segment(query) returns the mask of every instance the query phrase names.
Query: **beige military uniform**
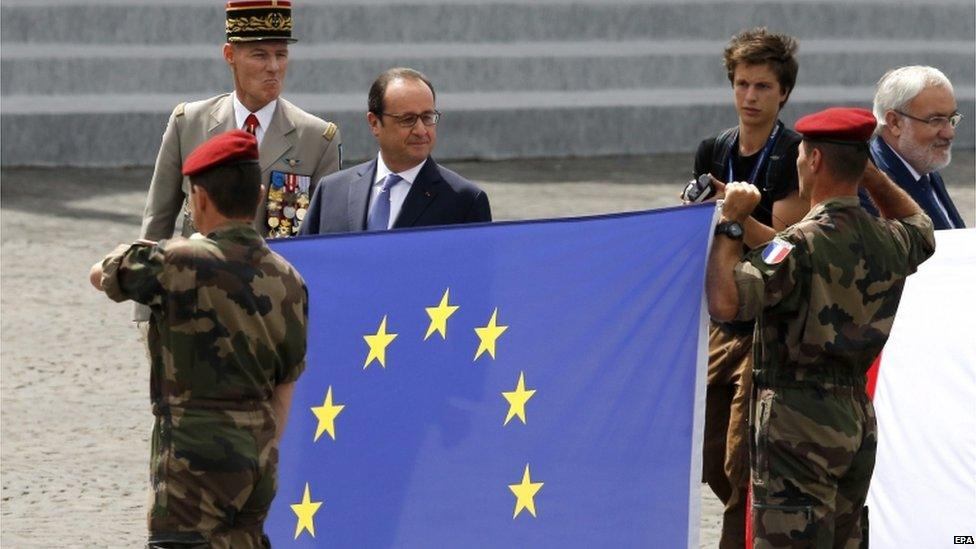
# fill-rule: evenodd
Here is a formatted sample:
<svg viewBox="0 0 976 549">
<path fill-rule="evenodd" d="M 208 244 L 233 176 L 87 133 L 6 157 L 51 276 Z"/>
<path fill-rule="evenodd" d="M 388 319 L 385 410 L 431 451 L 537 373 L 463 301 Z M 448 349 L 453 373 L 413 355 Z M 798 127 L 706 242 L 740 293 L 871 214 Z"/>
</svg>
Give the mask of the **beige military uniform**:
<svg viewBox="0 0 976 549">
<path fill-rule="evenodd" d="M 195 230 L 189 217 L 186 199 L 190 191 L 189 178 L 182 176 L 183 162 L 194 149 L 213 136 L 236 128 L 232 95 L 228 93 L 205 100 L 180 104 L 172 112 L 164 132 L 149 190 L 140 234 L 141 238 L 156 241 L 172 237 L 174 233 L 184 236 L 190 236 Z M 272 172 L 276 171 L 308 177 L 311 185 L 308 192 L 310 198 L 316 183 L 323 177 L 339 170 L 341 157 L 341 136 L 337 126 L 310 114 L 279 97 L 273 116 L 259 147 L 259 158 L 262 182 L 269 189 Z M 261 235 L 268 235 L 266 201 L 261 201 L 254 220 L 254 227 Z M 137 304 L 134 315 L 135 322 L 149 320 L 149 310 Z"/>
<path fill-rule="evenodd" d="M 175 231 L 187 237 L 194 232 L 186 212 L 185 199 L 189 192 L 189 179 L 181 175 L 183 161 L 196 147 L 215 135 L 234 129 L 236 125 L 232 96 L 228 93 L 205 100 L 180 104 L 173 111 L 163 136 L 148 194 L 140 237 L 154 241 L 171 237 Z M 266 130 L 259 149 L 259 158 L 263 184 L 268 188 L 272 172 L 276 171 L 310 177 L 311 186 L 324 176 L 340 169 L 341 136 L 336 125 L 318 118 L 279 98 L 269 126 Z M 261 202 L 254 223 L 255 228 L 263 235 L 267 234 L 266 202 Z"/>
</svg>

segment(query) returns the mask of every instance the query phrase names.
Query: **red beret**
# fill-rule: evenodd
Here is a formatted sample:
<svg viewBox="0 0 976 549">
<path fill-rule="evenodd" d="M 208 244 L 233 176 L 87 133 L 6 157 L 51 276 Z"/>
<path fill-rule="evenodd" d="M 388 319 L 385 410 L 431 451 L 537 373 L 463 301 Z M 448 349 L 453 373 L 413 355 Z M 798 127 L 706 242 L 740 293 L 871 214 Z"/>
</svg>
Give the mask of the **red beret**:
<svg viewBox="0 0 976 549">
<path fill-rule="evenodd" d="M 804 139 L 844 144 L 862 144 L 867 142 L 871 137 L 876 126 L 876 120 L 871 111 L 858 108 L 851 108 L 833 107 L 816 113 L 805 116 L 798 120 L 795 126 L 796 131 L 802 134 Z"/>
<path fill-rule="evenodd" d="M 194 175 L 220 165 L 246 161 L 257 161 L 259 156 L 257 140 L 255 136 L 245 131 L 237 129 L 220 134 L 208 140 L 199 146 L 188 156 L 183 164 L 182 173 L 187 176 Z"/>
</svg>

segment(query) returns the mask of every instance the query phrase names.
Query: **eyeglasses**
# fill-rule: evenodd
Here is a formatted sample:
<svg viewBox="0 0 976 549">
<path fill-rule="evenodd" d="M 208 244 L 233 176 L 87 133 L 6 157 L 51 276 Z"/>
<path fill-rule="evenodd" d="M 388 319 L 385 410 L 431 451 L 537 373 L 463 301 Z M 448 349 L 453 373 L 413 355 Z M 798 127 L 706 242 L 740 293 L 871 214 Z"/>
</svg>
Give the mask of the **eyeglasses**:
<svg viewBox="0 0 976 549">
<path fill-rule="evenodd" d="M 926 118 L 919 118 L 906 113 L 899 110 L 895 110 L 896 113 L 913 120 L 921 122 L 936 128 L 945 128 L 947 125 L 955 129 L 963 117 L 960 113 L 956 112 L 949 116 L 933 116 Z"/>
<path fill-rule="evenodd" d="M 413 127 L 419 118 L 425 126 L 434 126 L 438 124 L 441 114 L 439 111 L 434 110 L 419 114 L 402 114 L 380 113 L 380 116 L 388 116 L 394 119 L 399 126 L 407 128 Z"/>
</svg>

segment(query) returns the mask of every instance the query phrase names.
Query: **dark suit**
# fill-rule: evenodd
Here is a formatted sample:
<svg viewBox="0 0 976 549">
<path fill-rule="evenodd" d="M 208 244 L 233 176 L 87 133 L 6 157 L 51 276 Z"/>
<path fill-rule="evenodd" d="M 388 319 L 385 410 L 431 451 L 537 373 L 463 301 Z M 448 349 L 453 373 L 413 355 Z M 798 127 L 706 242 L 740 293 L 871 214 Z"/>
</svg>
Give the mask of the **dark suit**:
<svg viewBox="0 0 976 549">
<path fill-rule="evenodd" d="M 911 196 L 932 220 L 935 229 L 949 229 L 966 227 L 961 218 L 945 187 L 943 180 L 938 172 L 928 174 L 931 184 L 931 192 L 927 181 L 917 181 L 904 163 L 884 140 L 879 136 L 875 136 L 870 143 L 870 154 L 875 165 Z M 878 215 L 877 209 L 862 187 L 859 191 L 861 206 L 874 215 Z M 933 196 L 933 192 L 945 210 L 944 214 Z"/>
<path fill-rule="evenodd" d="M 428 158 L 412 184 L 393 226 L 397 228 L 484 222 L 491 222 L 491 213 L 487 195 L 474 184 L 452 171 L 437 164 L 432 158 Z M 318 183 L 300 231 L 301 235 L 356 232 L 365 230 L 370 197 L 377 166 L 377 159 L 370 161 L 324 177 Z"/>
</svg>

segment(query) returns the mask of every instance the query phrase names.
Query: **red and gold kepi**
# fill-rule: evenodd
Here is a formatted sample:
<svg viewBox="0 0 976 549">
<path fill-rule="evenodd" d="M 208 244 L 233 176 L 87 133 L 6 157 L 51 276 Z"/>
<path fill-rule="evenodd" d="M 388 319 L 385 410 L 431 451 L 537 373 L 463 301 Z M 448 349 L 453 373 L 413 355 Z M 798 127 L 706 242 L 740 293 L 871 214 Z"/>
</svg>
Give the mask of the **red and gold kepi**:
<svg viewBox="0 0 976 549">
<path fill-rule="evenodd" d="M 227 42 L 242 42 L 268 40 L 283 40 L 291 43 L 296 41 L 292 36 L 293 23 L 291 2 L 286 0 L 231 0 L 226 3 L 226 36 Z"/>
</svg>

